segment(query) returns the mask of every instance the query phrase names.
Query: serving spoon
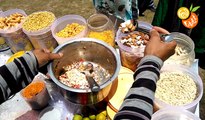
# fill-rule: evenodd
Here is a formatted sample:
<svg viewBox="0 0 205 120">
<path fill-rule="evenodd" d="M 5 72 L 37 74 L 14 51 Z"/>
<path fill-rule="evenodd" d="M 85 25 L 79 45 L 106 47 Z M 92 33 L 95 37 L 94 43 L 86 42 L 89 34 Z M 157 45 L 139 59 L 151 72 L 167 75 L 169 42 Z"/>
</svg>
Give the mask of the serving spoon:
<svg viewBox="0 0 205 120">
<path fill-rule="evenodd" d="M 81 72 L 82 73 L 86 76 L 86 80 L 87 80 L 90 86 L 92 92 L 98 92 L 100 89 L 100 87 L 97 83 L 93 78 L 91 75 L 91 74 L 93 71 L 93 67 L 92 63 L 87 63 L 85 66 L 86 70 L 85 68 L 85 71 Z"/>
<path fill-rule="evenodd" d="M 143 28 L 139 27 L 138 21 L 136 20 L 133 21 L 129 24 L 133 24 L 131 25 L 132 27 L 131 28 L 127 28 L 126 31 L 122 32 L 125 33 L 129 33 L 134 31 L 138 31 L 142 32 L 146 34 L 149 34 L 150 30 Z M 160 34 L 161 39 L 165 42 L 172 42 L 170 41 L 174 40 L 174 38 L 172 34 L 172 33 L 168 34 Z"/>
</svg>

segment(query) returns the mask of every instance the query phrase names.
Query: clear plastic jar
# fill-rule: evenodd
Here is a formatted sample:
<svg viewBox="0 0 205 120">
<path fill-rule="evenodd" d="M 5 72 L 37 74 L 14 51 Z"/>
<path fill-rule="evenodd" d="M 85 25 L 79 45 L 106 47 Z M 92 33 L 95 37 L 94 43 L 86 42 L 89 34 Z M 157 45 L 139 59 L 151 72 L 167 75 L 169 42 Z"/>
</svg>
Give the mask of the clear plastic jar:
<svg viewBox="0 0 205 120">
<path fill-rule="evenodd" d="M 56 19 L 55 15 L 51 12 L 45 11 L 39 11 L 31 14 L 25 19 L 25 21 L 22 26 L 23 31 L 29 38 L 35 49 L 40 49 L 45 48 L 50 50 L 51 51 L 58 45 L 57 42 L 52 35 L 51 30 L 51 26 L 55 19 Z"/>
<path fill-rule="evenodd" d="M 81 16 L 77 15 L 66 15 L 62 17 L 61 17 L 54 21 L 54 22 L 51 27 L 52 34 L 54 38 L 55 38 L 59 45 L 64 43 L 70 40 L 84 37 L 87 35 L 87 24 L 86 19 Z M 84 28 L 80 33 L 78 30 L 79 33 L 76 32 L 76 28 L 77 27 L 72 27 L 70 28 L 75 29 L 75 30 L 72 30 L 73 33 L 70 32 L 70 29 L 69 32 L 65 32 L 63 33 L 69 34 L 70 36 L 71 37 L 60 37 L 56 34 L 58 33 L 64 29 L 69 25 L 71 25 L 72 24 L 77 24 L 81 27 L 85 27 Z M 73 34 L 71 35 L 70 35 L 70 34 Z"/>
<path fill-rule="evenodd" d="M 100 14 L 93 14 L 93 15 L 89 17 L 87 21 L 89 30 L 88 35 L 88 37 L 98 39 L 103 41 L 107 43 L 113 47 L 115 46 L 115 33 L 114 26 L 112 22 L 106 15 Z"/>
<path fill-rule="evenodd" d="M 192 65 L 195 58 L 195 54 L 194 50 L 195 46 L 193 40 L 188 36 L 182 33 L 176 32 L 172 32 L 171 35 L 177 43 L 177 47 L 175 49 L 175 54 L 171 56 L 168 60 L 165 61 L 165 64 L 175 63 L 178 64 L 187 65 L 185 66 L 190 66 Z"/>
<path fill-rule="evenodd" d="M 138 37 L 142 38 L 142 34 L 147 35 L 148 37 L 149 32 L 152 28 L 152 25 L 148 23 L 140 21 L 138 21 L 138 25 L 139 29 L 138 31 L 134 31 L 130 33 L 122 33 L 120 29 L 118 29 L 116 37 L 116 41 L 119 47 L 120 55 L 122 66 L 126 67 L 132 70 L 133 71 L 135 71 L 137 67 L 138 64 L 142 58 L 143 56 L 144 58 L 144 54 L 145 46 L 147 45 L 139 45 L 138 47 L 136 46 L 128 46 L 123 43 L 124 39 L 124 37 L 131 36 L 131 34 L 136 34 L 134 33 L 140 32 L 140 34 L 141 36 Z"/>
<path fill-rule="evenodd" d="M 0 33 L 1 35 L 5 40 L 8 45 L 12 51 L 13 52 L 15 53 L 21 51 L 28 51 L 33 50 L 33 47 L 29 39 L 26 35 L 26 34 L 23 33 L 22 28 L 22 23 L 24 22 L 17 23 L 19 22 L 15 22 L 16 25 L 12 27 L 10 27 L 7 29 L 0 29 Z M 7 17 L 13 14 L 20 14 L 25 17 L 27 16 L 25 12 L 23 10 L 19 9 L 11 9 L 6 11 L 1 14 L 0 13 L 0 17 Z M 11 24 L 10 22 L 9 24 Z"/>
</svg>

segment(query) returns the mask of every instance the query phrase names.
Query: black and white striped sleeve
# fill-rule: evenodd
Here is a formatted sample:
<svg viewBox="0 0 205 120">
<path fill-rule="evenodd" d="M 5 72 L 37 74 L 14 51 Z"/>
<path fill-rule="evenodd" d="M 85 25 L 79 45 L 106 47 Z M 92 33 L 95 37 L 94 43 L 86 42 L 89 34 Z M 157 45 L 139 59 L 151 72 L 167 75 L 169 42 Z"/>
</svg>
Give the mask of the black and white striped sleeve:
<svg viewBox="0 0 205 120">
<path fill-rule="evenodd" d="M 8 99 L 10 95 L 14 94 L 18 92 L 23 88 L 29 84 L 37 73 L 38 71 L 37 67 L 38 65 L 37 61 L 33 53 L 31 52 L 27 52 L 21 57 L 16 59 L 15 58 L 13 62 L 7 64 L 0 67 L 0 103 L 1 103 Z"/>
<path fill-rule="evenodd" d="M 134 78 L 135 80 L 132 86 L 128 92 L 125 98 L 123 103 L 120 108 L 119 112 L 116 114 L 114 119 L 117 120 L 124 120 L 122 119 L 131 120 L 150 120 L 153 112 L 153 105 L 154 95 L 156 88 L 156 82 L 159 78 L 159 70 L 160 70 L 163 63 L 162 60 L 157 57 L 153 56 L 145 56 L 140 62 L 136 71 L 134 75 Z"/>
</svg>

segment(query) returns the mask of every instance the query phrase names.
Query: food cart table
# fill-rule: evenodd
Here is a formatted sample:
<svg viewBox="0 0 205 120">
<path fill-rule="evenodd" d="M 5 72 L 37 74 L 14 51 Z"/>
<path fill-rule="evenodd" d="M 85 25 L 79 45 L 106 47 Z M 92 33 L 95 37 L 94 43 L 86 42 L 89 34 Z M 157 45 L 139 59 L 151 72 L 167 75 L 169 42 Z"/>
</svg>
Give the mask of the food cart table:
<svg viewBox="0 0 205 120">
<path fill-rule="evenodd" d="M 42 110 L 36 111 L 37 110 L 32 110 L 31 108 L 22 97 L 19 92 L 16 95 L 7 101 L 1 104 L 0 107 L 0 120 L 16 120 L 14 119 L 21 120 L 27 120 L 28 118 L 33 120 L 37 120 L 41 111 Z M 64 104 L 60 104 L 67 107 L 65 108 L 67 109 L 63 109 L 66 107 L 62 107 L 64 112 L 64 116 L 68 118 L 72 118 L 73 113 L 76 109 L 77 108 L 72 108 L 71 102 L 70 104 L 69 101 L 65 100 L 64 99 L 63 97 L 58 95 L 57 96 L 53 95 L 55 96 L 51 99 L 54 101 L 50 101 L 49 105 L 53 105 L 51 104 L 58 102 L 56 103 L 67 102 Z M 198 71 L 198 59 L 197 61 L 196 59 L 191 67 L 194 71 Z M 195 114 L 198 116 L 199 116 L 199 105 L 198 103 Z M 49 92 L 51 92 L 52 86 L 51 81 L 47 86 L 49 90 L 50 88 Z M 56 99 L 58 98 L 59 100 Z M 74 107 L 76 107 L 75 105 Z"/>
<path fill-rule="evenodd" d="M 75 105 L 70 102 L 64 99 L 58 91 L 58 89 L 54 83 L 50 81 L 46 80 L 45 79 L 48 91 L 51 97 L 50 101 L 48 102 L 48 106 L 45 107 L 45 108 L 38 110 L 32 110 L 32 109 L 27 103 L 23 97 L 21 96 L 20 91 L 11 98 L 5 102 L 0 105 L 0 120 L 26 120 L 30 119 L 34 120 L 38 120 L 41 112 L 42 111 L 48 107 L 58 108 L 59 110 L 64 112 L 65 113 L 61 114 L 65 119 L 68 118 L 72 118 L 73 113 L 75 109 L 72 108 L 76 107 Z M 40 73 L 36 76 L 41 76 L 42 74 Z M 71 107 L 72 109 L 70 109 Z"/>
</svg>

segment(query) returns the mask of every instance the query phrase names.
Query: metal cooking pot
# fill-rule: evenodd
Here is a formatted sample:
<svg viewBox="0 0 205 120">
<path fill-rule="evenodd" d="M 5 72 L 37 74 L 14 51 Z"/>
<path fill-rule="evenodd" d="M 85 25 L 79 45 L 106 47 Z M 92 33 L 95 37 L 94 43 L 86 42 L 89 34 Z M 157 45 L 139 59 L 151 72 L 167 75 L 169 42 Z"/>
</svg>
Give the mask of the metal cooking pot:
<svg viewBox="0 0 205 120">
<path fill-rule="evenodd" d="M 61 89 L 61 91 L 64 97 L 70 101 L 74 103 L 76 103 L 84 105 L 94 104 L 99 102 L 103 100 L 108 94 L 111 88 L 112 82 L 117 78 L 120 68 L 121 65 L 119 56 L 114 48 L 113 48 L 106 43 L 102 41 L 90 38 L 80 38 L 78 39 L 72 40 L 65 43 L 57 47 L 53 52 L 56 53 L 61 52 L 63 53 L 63 57 L 61 59 L 55 60 L 48 65 L 48 74 L 49 72 L 51 78 Z M 108 70 L 112 77 L 108 80 L 100 81 L 102 82 L 98 85 L 100 86 L 100 91 L 98 92 L 93 92 L 92 93 L 90 89 L 84 90 L 86 89 L 82 89 L 72 88 L 65 85 L 58 80 L 58 76 L 61 74 L 63 65 L 64 66 L 69 65 L 75 62 L 82 60 L 89 61 L 96 63 L 100 65 L 107 70 Z"/>
</svg>

